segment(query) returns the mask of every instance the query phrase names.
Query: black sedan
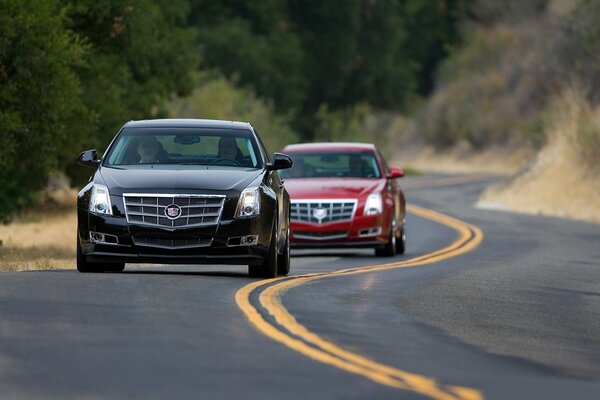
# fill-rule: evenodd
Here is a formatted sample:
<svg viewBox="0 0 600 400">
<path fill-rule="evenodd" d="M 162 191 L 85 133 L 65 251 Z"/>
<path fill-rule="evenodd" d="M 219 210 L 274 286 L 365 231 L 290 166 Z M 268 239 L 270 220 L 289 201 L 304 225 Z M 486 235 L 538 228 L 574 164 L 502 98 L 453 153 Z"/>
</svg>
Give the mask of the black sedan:
<svg viewBox="0 0 600 400">
<path fill-rule="evenodd" d="M 98 160 L 96 150 L 83 151 L 78 158 L 78 163 L 96 168 L 88 184 L 79 192 L 77 205 L 78 217 L 77 268 L 82 272 L 122 271 L 126 263 L 207 264 L 248 264 L 251 277 L 270 277 L 289 274 L 289 216 L 290 200 L 277 171 L 292 166 L 291 158 L 277 152 L 270 158 L 252 126 L 248 123 L 227 121 L 162 119 L 158 120 L 130 121 L 124 125 L 110 144 L 103 158 Z"/>
</svg>

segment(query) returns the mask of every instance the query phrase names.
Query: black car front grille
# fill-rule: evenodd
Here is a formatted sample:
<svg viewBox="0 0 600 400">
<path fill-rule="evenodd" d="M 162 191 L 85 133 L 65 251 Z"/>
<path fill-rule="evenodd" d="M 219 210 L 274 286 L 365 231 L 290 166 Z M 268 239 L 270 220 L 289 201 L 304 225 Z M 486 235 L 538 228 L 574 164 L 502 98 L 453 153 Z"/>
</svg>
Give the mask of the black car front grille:
<svg viewBox="0 0 600 400">
<path fill-rule="evenodd" d="M 124 194 L 123 197 L 126 211 L 127 221 L 133 223 L 140 225 L 159 227 L 178 228 L 197 227 L 216 226 L 220 220 L 225 198 L 225 195 L 198 195 L 186 194 L 182 195 L 148 194 Z M 176 205 L 180 210 L 180 215 L 174 218 L 170 218 L 165 212 L 166 208 L 172 205 Z"/>
<path fill-rule="evenodd" d="M 336 199 L 328 200 L 295 200 L 291 202 L 291 221 L 303 222 L 320 224 L 338 222 L 350 221 L 353 219 L 357 203 L 357 199 L 340 200 Z"/>
<path fill-rule="evenodd" d="M 134 244 L 140 246 L 155 247 L 176 249 L 202 247 L 209 247 L 212 243 L 212 238 L 204 239 L 206 238 L 174 238 L 152 237 L 136 236 L 132 238 Z"/>
</svg>

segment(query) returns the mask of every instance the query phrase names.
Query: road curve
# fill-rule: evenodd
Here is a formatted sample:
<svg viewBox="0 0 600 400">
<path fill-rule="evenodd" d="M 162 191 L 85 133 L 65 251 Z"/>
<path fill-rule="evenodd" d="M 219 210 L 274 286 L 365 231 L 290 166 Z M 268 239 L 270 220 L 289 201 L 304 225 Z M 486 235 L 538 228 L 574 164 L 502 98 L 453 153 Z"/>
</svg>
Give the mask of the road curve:
<svg viewBox="0 0 600 400">
<path fill-rule="evenodd" d="M 370 251 L 293 251 L 291 278 L 266 281 L 250 280 L 240 266 L 128 266 L 124 274 L 80 274 L 72 270 L 0 274 L 0 398 L 14 399 L 249 398 L 550 398 L 599 398 L 600 386 L 600 226 L 571 221 L 474 209 L 475 198 L 490 180 L 479 177 L 429 177 L 405 179 L 405 190 L 411 209 L 408 219 L 409 239 L 407 254 L 389 259 L 375 258 Z"/>
<path fill-rule="evenodd" d="M 408 205 L 408 212 L 453 228 L 459 233 L 459 237 L 450 245 L 410 259 L 377 265 L 336 270 L 331 272 L 313 273 L 252 283 L 245 286 L 236 293 L 236 302 L 254 326 L 271 338 L 317 361 L 331 365 L 390 387 L 410 391 L 436 399 L 481 399 L 481 395 L 477 390 L 461 387 L 443 387 L 433 378 L 419 375 L 393 368 L 344 349 L 320 337 L 297 322 L 282 304 L 280 298 L 285 291 L 300 285 L 328 278 L 378 272 L 392 269 L 413 267 L 436 262 L 463 254 L 475 248 L 483 240 L 483 234 L 479 228 L 435 212 L 412 205 Z M 269 322 L 260 312 L 271 314 L 276 323 Z M 251 299 L 253 295 L 259 298 L 259 306 L 252 305 Z"/>
</svg>

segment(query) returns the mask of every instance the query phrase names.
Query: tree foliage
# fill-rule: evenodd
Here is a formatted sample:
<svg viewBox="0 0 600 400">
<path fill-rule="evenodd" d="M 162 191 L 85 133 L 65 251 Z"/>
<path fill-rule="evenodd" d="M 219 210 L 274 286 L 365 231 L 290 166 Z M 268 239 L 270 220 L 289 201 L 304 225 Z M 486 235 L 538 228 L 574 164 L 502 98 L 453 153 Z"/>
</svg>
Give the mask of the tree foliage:
<svg viewBox="0 0 600 400">
<path fill-rule="evenodd" d="M 73 160 L 80 149 L 96 147 L 101 152 L 119 127 L 127 120 L 166 116 L 169 98 L 196 93 L 191 103 L 210 104 L 205 96 L 225 91 L 233 109 L 274 126 L 262 130 L 286 132 L 285 137 L 296 137 L 290 126 L 306 141 L 317 135 L 327 137 L 326 126 L 348 126 L 331 122 L 365 107 L 397 109 L 409 104 L 413 97 L 429 90 L 436 65 L 458 37 L 456 20 L 469 0 L 332 0 L 328 1 L 278 0 L 0 0 L 0 219 L 27 204 L 52 169 L 66 170 L 77 183 L 89 172 L 74 168 Z M 217 71 L 218 79 L 194 81 L 199 69 Z M 213 110 L 210 115 L 230 115 L 230 111 Z"/>
<path fill-rule="evenodd" d="M 0 178 L 0 216 L 1 220 L 32 201 L 36 189 L 42 186 L 49 171 L 53 169 L 67 169 L 75 179 L 86 173 L 70 167 L 82 145 L 103 148 L 126 120 L 146 118 L 165 114 L 160 106 L 172 93 L 185 94 L 192 90 L 191 77 L 197 66 L 197 53 L 194 49 L 194 30 L 184 27 L 188 8 L 185 0 L 158 1 L 142 0 L 0 0 Z"/>
<path fill-rule="evenodd" d="M 86 126 L 90 119 L 88 110 L 80 99 L 82 90 L 76 70 L 83 63 L 83 55 L 87 48 L 72 32 L 64 29 L 65 10 L 53 1 L 20 0 L 16 1 L 1 0 L 0 6 L 0 219 L 4 220 L 8 214 L 17 210 L 32 201 L 33 191 L 43 184 L 48 170 L 58 167 L 66 158 L 72 158 L 76 145 L 82 141 L 74 127 Z"/>
<path fill-rule="evenodd" d="M 318 122 L 317 113 L 325 104 L 331 110 L 347 108 L 365 102 L 378 108 L 399 109 L 406 105 L 415 94 L 425 94 L 431 89 L 436 65 L 446 55 L 449 45 L 456 43 L 459 38 L 457 24 L 459 17 L 470 2 L 466 0 L 451 0 L 435 2 L 416 0 L 381 0 L 377 1 L 355 0 L 314 1 L 294 0 L 283 1 L 259 0 L 248 2 L 241 0 L 227 0 L 216 2 L 209 0 L 194 1 L 189 22 L 199 30 L 198 38 L 204 67 L 219 68 L 229 77 L 239 77 L 240 84 L 252 86 L 260 96 L 273 99 L 277 110 L 296 112 L 295 125 L 306 140 L 311 138 Z"/>
</svg>

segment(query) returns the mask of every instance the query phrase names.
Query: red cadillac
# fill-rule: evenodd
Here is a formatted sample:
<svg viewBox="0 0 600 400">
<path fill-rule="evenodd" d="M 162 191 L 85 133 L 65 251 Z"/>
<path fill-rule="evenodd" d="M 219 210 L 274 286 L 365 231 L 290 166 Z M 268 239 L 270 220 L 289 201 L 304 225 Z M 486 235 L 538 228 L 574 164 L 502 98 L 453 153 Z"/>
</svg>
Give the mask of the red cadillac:
<svg viewBox="0 0 600 400">
<path fill-rule="evenodd" d="M 381 154 L 373 144 L 353 143 L 315 143 L 288 145 L 282 151 L 290 155 L 293 161 L 293 168 L 279 172 L 291 197 L 291 245 L 295 247 L 374 247 L 376 256 L 392 256 L 396 253 L 404 253 L 406 241 L 405 210 L 405 199 L 397 180 L 404 175 L 403 169 L 393 167 L 389 167 Z"/>
</svg>

